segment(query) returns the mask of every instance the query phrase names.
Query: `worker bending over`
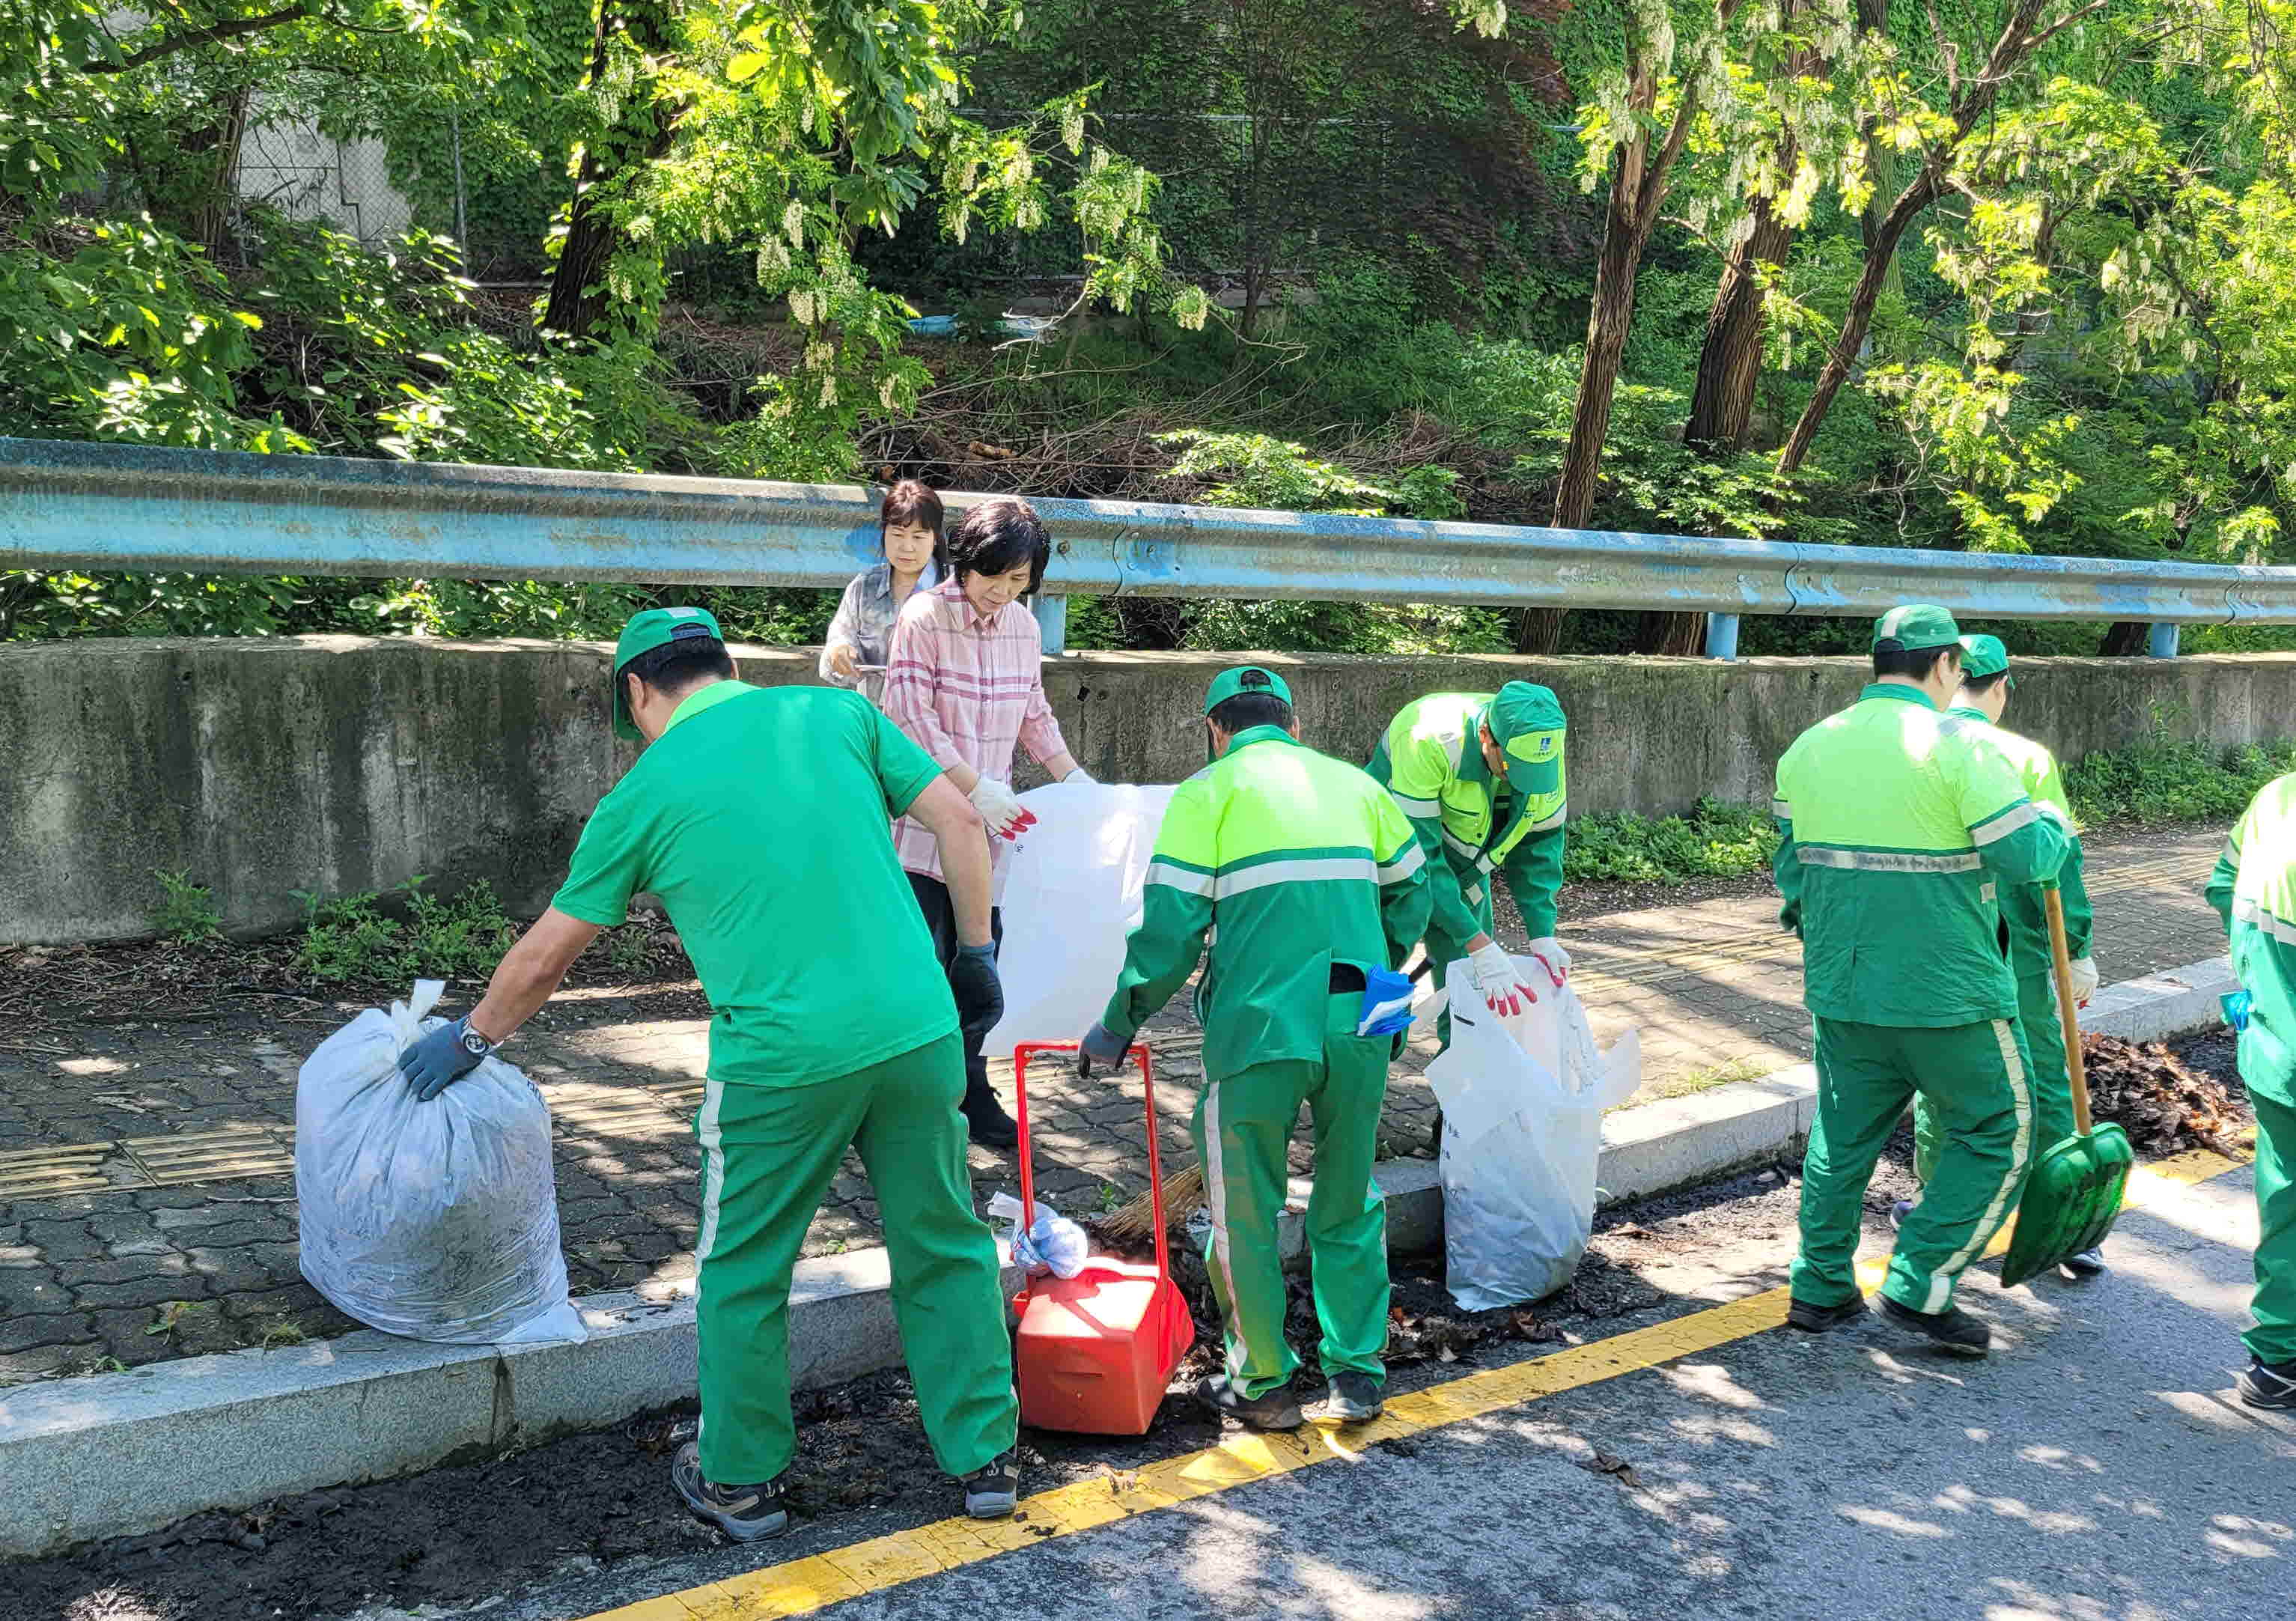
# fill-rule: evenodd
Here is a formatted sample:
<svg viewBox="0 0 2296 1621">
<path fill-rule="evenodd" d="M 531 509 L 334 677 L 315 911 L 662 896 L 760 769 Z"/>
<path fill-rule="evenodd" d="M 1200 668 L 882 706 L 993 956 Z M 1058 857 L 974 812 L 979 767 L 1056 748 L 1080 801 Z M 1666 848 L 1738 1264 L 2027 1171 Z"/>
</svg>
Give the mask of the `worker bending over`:
<svg viewBox="0 0 2296 1621">
<path fill-rule="evenodd" d="M 619 639 L 611 703 L 615 733 L 649 746 L 594 810 L 553 905 L 507 953 L 475 1010 L 424 1035 L 399 1060 L 422 1098 L 434 1098 L 538 1010 L 600 929 L 622 924 L 634 893 L 661 898 L 712 1007 L 705 1093 L 696 1126 L 703 1162 L 697 1288 L 701 1430 L 673 1461 L 672 1483 L 693 1514 L 744 1542 L 785 1529 L 781 1478 L 794 1454 L 785 1308 L 803 1237 L 849 1144 L 857 1149 L 882 1208 L 895 1310 L 924 1427 L 940 1467 L 961 1479 L 967 1512 L 980 1518 L 1012 1513 L 1017 1496 L 1017 1410 L 995 1239 L 973 1211 L 960 1103 L 966 1083 L 961 1030 L 993 1025 L 1003 1005 L 989 941 L 989 860 L 980 816 L 930 757 L 860 695 L 821 687 L 753 687 L 738 680 L 714 618 L 698 607 L 640 613 Z M 888 835 L 888 818 L 906 815 L 932 830 L 963 947 L 946 975 Z"/>
<path fill-rule="evenodd" d="M 2237 1041 L 2238 1066 L 2257 1119 L 2253 1173 L 2259 1221 L 2251 1307 L 2256 1324 L 2243 1337 L 2253 1361 L 2238 1380 L 2242 1401 L 2258 1408 L 2296 1409 L 2296 774 L 2278 778 L 2259 790 L 2236 825 L 2206 887 L 2207 899 L 2226 921 L 2235 975 L 2252 1000 Z"/>
<path fill-rule="evenodd" d="M 2083 877 L 2084 855 L 2056 762 L 2047 747 L 1999 725 L 2013 683 L 2005 645 L 1992 636 L 1963 636 L 1961 684 L 1942 730 L 1972 726 L 2009 760 L 2034 805 L 2060 821 L 2070 844 L 2058 876 L 2076 1004 L 2085 1007 L 2098 984 L 2098 971 L 2091 955 L 2093 913 Z M 2004 885 L 1997 893 L 2007 957 L 2017 988 L 2020 1027 L 2030 1059 L 2035 1125 L 2033 1141 L 2035 1158 L 2075 1132 L 2067 1056 L 2054 988 L 2054 960 L 2042 885 Z M 1915 1174 L 1925 1185 L 1934 1171 L 1943 1136 L 1938 1111 L 1924 1097 L 1915 1100 Z M 2094 1277 L 2105 1270 L 2100 1252 L 2093 1249 L 2067 1257 L 2062 1269 L 2076 1278 Z M 1912 1203 L 1900 1200 L 1892 1212 L 1893 1224 L 1901 1226 Z"/>
<path fill-rule="evenodd" d="M 1083 1041 L 1078 1070 L 1118 1066 L 1137 1030 L 1187 981 L 1210 937 L 1210 958 L 1197 994 L 1206 1080 L 1192 1123 L 1212 1222 L 1205 1258 L 1226 1330 L 1226 1370 L 1201 1391 L 1220 1411 L 1255 1428 L 1290 1429 L 1303 1422 L 1291 1384 L 1300 1361 L 1284 1339 L 1286 1294 L 1276 1230 L 1286 1192 L 1289 1140 L 1303 1101 L 1311 1114 L 1315 1181 L 1306 1221 L 1330 1417 L 1365 1421 L 1382 1412 L 1390 1294 L 1383 1201 L 1372 1179 L 1392 1038 L 1365 1034 L 1367 986 L 1406 1006 L 1408 988 L 1393 971 L 1426 926 L 1428 865 L 1402 813 L 1365 772 L 1301 745 L 1286 683 L 1265 669 L 1242 668 L 1217 676 L 1203 704 L 1211 762 L 1174 790 L 1145 877 L 1143 910 L 1111 1001 Z"/>
<path fill-rule="evenodd" d="M 1885 1315 L 1960 1354 L 1985 1355 L 1990 1330 L 1953 1304 L 1956 1281 L 2015 1208 L 2035 1152 L 2030 1066 L 2019 1031 L 2017 987 L 1999 943 L 2001 887 L 2054 881 L 2070 844 L 2062 825 L 2034 804 L 2009 760 L 1980 728 L 1949 723 L 1941 708 L 1958 688 L 1962 653 L 1957 625 L 1942 607 L 1908 604 L 1879 620 L 1873 640 L 1874 679 L 1853 705 L 1802 732 L 1778 764 L 1774 810 L 1784 837 L 1775 864 L 1784 924 L 1804 940 L 1805 1001 L 1815 1020 L 1819 1092 L 1803 1171 L 1800 1251 L 1792 1267 L 1790 1325 L 1822 1332 L 1866 1312 L 1854 1267 L 1866 1191 L 1879 1153 L 1917 1094 L 1934 1108 L 1943 1139 L 1923 1198 L 1906 1217 L 1882 1292 Z"/>
<path fill-rule="evenodd" d="M 1512 957 L 1494 940 L 1493 875 L 1504 870 L 1536 957 L 1554 987 L 1562 984 L 1571 959 L 1554 937 L 1565 840 L 1564 714 L 1549 688 L 1515 680 L 1491 693 L 1437 694 L 1408 704 L 1388 727 L 1366 767 L 1407 817 L 1428 860 L 1430 909 L 1424 945 L 1439 989 L 1451 962 L 1466 959 L 1477 991 L 1493 1009 L 1509 1016 L 1537 996 L 1520 976 Z M 1447 1010 L 1439 1021 L 1443 1042 L 1450 1039 Z"/>
</svg>

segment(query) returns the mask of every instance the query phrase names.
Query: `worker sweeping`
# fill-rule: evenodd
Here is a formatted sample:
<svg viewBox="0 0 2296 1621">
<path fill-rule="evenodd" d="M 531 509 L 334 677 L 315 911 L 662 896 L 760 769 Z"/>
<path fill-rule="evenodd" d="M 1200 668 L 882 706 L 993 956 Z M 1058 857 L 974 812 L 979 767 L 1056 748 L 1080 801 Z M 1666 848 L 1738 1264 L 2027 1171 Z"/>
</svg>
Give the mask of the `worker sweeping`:
<svg viewBox="0 0 2296 1621">
<path fill-rule="evenodd" d="M 1554 988 L 1563 983 L 1571 959 L 1554 936 L 1565 839 L 1564 714 L 1552 690 L 1526 681 L 1512 681 L 1495 693 L 1437 693 L 1408 704 L 1389 725 L 1366 767 L 1407 818 L 1428 862 L 1431 909 L 1424 946 L 1439 989 L 1451 962 L 1466 959 L 1477 991 L 1494 1010 L 1510 1016 L 1538 997 L 1494 935 L 1493 875 L 1504 872 L 1537 958 Z M 1448 1010 L 1439 1018 L 1439 1035 L 1448 1046 Z"/>
<path fill-rule="evenodd" d="M 650 609 L 631 619 L 616 648 L 611 703 L 615 733 L 649 746 L 593 812 L 553 905 L 506 954 L 478 1008 L 407 1048 L 399 1063 L 424 1100 L 436 1097 L 541 1008 L 599 930 L 623 923 L 633 893 L 661 898 L 712 1006 L 705 1091 L 696 1126 L 703 1159 L 697 1288 L 701 1428 L 673 1461 L 672 1482 L 692 1514 L 743 1542 L 786 1529 L 781 1477 L 793 1458 L 786 1312 L 792 1272 L 807 1230 L 849 1146 L 857 1148 L 882 1213 L 894 1306 L 924 1427 L 940 1467 L 961 1480 L 966 1512 L 979 1518 L 1012 1514 L 1017 1497 L 1017 1408 L 995 1239 L 973 1211 L 960 1103 L 966 1083 L 961 1032 L 993 1026 L 1003 1006 L 990 942 L 989 857 L 980 816 L 931 759 L 859 694 L 819 687 L 756 688 L 737 680 L 715 618 L 700 608 Z M 962 943 L 954 971 L 945 974 L 886 829 L 904 813 L 933 833 Z"/>
<path fill-rule="evenodd" d="M 2259 1408 L 2296 1409 L 2296 773 L 2278 778 L 2259 790 L 2237 822 L 2206 886 L 2206 898 L 2226 921 L 2234 973 L 2251 1001 L 2237 1039 L 2238 1067 L 2256 1115 L 2254 1181 L 2259 1221 L 2251 1311 L 2256 1323 L 2243 1337 L 2253 1361 L 2238 1380 L 2242 1401 Z"/>
<path fill-rule="evenodd" d="M 1315 1186 L 1305 1219 L 1330 1417 L 1353 1423 L 1382 1412 L 1390 1292 L 1383 1200 L 1372 1178 L 1394 1026 L 1408 1022 L 1409 985 L 1394 970 L 1426 926 L 1427 863 L 1406 820 L 1386 793 L 1361 770 L 1300 745 L 1289 687 L 1271 671 L 1245 667 L 1213 679 L 1203 706 L 1211 762 L 1175 789 L 1145 876 L 1143 914 L 1108 1008 L 1081 1042 L 1078 1074 L 1119 1066 L 1136 1033 L 1190 977 L 1210 937 L 1210 958 L 1198 992 L 1206 1082 L 1192 1122 L 1212 1222 L 1205 1257 L 1226 1331 L 1226 1368 L 1200 1391 L 1217 1409 L 1253 1428 L 1293 1429 L 1304 1418 L 1291 1386 L 1300 1361 L 1284 1338 L 1286 1293 L 1276 1228 L 1286 1196 L 1289 1139 L 1303 1102 L 1311 1113 Z"/>
<path fill-rule="evenodd" d="M 2085 1006 L 2098 984 L 2098 970 L 2091 954 L 2093 912 L 2083 879 L 2084 854 L 2054 758 L 2046 746 L 2000 725 L 2014 683 L 2005 646 L 1993 636 L 1963 636 L 1961 686 L 1941 730 L 1951 732 L 1967 724 L 2010 760 L 2034 805 L 2057 819 L 2068 835 L 2069 849 L 2057 876 L 2078 1005 Z M 2008 885 L 1997 892 L 2008 961 L 2016 983 L 2020 1027 L 2030 1059 L 2037 1152 L 2075 1133 L 2065 1044 L 2055 999 L 2049 934 L 2041 885 Z M 1944 1133 L 1938 1110 L 1925 1097 L 1915 1100 L 1915 1174 L 1925 1185 L 1934 1172 Z M 2106 1269 L 2101 1254 L 2092 1249 L 2068 1257 L 2062 1269 L 2076 1277 L 2094 1277 Z M 1892 1212 L 1893 1224 L 1901 1226 L 1913 1204 L 1900 1200 Z"/>
<path fill-rule="evenodd" d="M 1951 724 L 1941 710 L 1958 687 L 1963 652 L 1954 618 L 1940 606 L 1896 606 L 1875 624 L 1872 682 L 1851 706 L 1802 732 L 1778 763 L 1774 809 L 1783 836 L 1774 868 L 1784 900 L 1780 920 L 1804 941 L 1805 1001 L 1815 1021 L 1819 1098 L 1804 1166 L 1799 1253 L 1791 1270 L 1791 1326 L 1822 1332 L 1865 1314 L 1854 1264 L 1866 1189 L 1881 1150 L 1917 1094 L 1935 1109 L 1942 1141 L 1924 1197 L 1905 1219 L 1882 1291 L 1884 1315 L 1954 1353 L 1981 1357 L 1990 1347 L 1990 1329 L 1954 1304 L 1957 1280 L 2014 1210 L 2037 1147 L 2029 1059 L 2019 1031 L 2017 986 L 1999 945 L 1999 889 L 2054 880 L 2070 847 L 2064 827 L 2034 803 L 2009 759 L 1976 727 Z"/>
</svg>

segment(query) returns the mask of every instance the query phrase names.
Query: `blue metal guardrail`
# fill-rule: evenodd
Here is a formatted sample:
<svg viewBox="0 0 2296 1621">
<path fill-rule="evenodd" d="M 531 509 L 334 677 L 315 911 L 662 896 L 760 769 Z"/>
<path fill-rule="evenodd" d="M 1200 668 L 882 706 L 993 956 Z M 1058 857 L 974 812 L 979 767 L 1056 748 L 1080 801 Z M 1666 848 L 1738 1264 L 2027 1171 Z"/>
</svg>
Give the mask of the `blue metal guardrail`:
<svg viewBox="0 0 2296 1621">
<path fill-rule="evenodd" d="M 0 438 L 0 568 L 520 579 L 836 587 L 877 555 L 874 497 L 851 487 L 250 454 Z M 2180 623 L 2296 622 L 2296 569 L 1952 553 L 1248 511 L 1124 502 L 1045 499 L 1034 503 L 1057 542 L 1047 585 L 1056 592 L 1698 611 L 1710 613 L 1709 653 L 1733 658 L 1739 613 L 1873 617 L 1900 600 L 1933 600 L 1970 616 L 2049 620 L 2136 620 L 2153 623 L 2155 654 L 2173 654 Z M 1042 603 L 1048 647 L 1060 646 L 1062 597 Z M 985 497 L 950 494 L 956 509 Z"/>
</svg>

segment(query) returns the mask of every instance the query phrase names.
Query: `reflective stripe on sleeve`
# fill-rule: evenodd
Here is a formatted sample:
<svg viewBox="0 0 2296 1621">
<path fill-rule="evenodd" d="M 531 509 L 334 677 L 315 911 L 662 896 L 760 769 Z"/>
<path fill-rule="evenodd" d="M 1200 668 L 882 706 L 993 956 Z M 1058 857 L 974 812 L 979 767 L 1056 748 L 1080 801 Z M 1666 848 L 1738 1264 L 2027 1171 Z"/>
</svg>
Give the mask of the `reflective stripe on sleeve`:
<svg viewBox="0 0 2296 1621">
<path fill-rule="evenodd" d="M 1391 798 L 1407 817 L 1422 819 L 1434 819 L 1440 814 L 1441 807 L 1439 801 L 1413 797 L 1390 786 L 1387 788 Z"/>
<path fill-rule="evenodd" d="M 1406 880 L 1422 869 L 1425 858 L 1423 848 L 1414 842 L 1406 843 L 1393 859 L 1377 866 L 1378 880 L 1382 885 Z"/>
<path fill-rule="evenodd" d="M 1547 831 L 1562 826 L 1566 822 L 1567 808 L 1558 810 L 1549 816 L 1525 827 L 1525 834 Z"/>
<path fill-rule="evenodd" d="M 1772 815 L 1777 819 L 1785 820 L 1792 820 L 1792 811 L 1790 802 L 1786 799 L 1774 797 L 1770 807 Z"/>
<path fill-rule="evenodd" d="M 2253 900 L 2235 898 L 2231 910 L 2234 921 L 2255 926 L 2280 943 L 2296 945 L 2296 925 L 2283 921 Z"/>
<path fill-rule="evenodd" d="M 1970 836 L 1976 844 L 1981 846 L 1991 843 L 2031 824 L 2039 818 L 2040 812 L 2033 802 L 2028 800 L 1969 829 Z"/>
<path fill-rule="evenodd" d="M 1169 887 L 1186 894 L 1209 897 L 1215 893 L 1215 876 L 1166 861 L 1152 860 L 1145 871 L 1144 881 L 1145 885 Z"/>
<path fill-rule="evenodd" d="M 1979 870 L 1982 860 L 1974 852 L 1948 855 L 1928 855 L 1906 852 L 1857 851 L 1801 844 L 1796 846 L 1797 858 L 1800 865 L 1853 870 L 1915 873 L 1953 873 Z"/>
</svg>

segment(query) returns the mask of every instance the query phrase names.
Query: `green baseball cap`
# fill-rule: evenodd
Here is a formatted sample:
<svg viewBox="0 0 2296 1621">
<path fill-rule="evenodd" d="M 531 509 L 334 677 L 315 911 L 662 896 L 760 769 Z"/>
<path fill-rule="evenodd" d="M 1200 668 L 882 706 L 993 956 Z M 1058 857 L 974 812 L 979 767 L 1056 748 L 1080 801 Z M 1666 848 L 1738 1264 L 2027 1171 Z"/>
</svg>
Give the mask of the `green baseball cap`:
<svg viewBox="0 0 2296 1621">
<path fill-rule="evenodd" d="M 1203 713 L 1208 716 L 1226 700 L 1248 693 L 1265 693 L 1278 698 L 1289 707 L 1293 702 L 1289 687 L 1280 675 L 1259 666 L 1245 666 L 1225 671 L 1217 675 L 1210 685 L 1204 700 Z"/>
<path fill-rule="evenodd" d="M 1928 604 L 1906 604 L 1891 608 L 1875 622 L 1872 648 L 1874 652 L 1909 652 L 1956 644 L 1962 637 L 1954 617 L 1943 607 Z"/>
<path fill-rule="evenodd" d="M 1505 684 L 1486 707 L 1484 720 L 1506 759 L 1507 780 L 1517 792 L 1527 795 L 1552 794 L 1561 786 L 1565 720 L 1561 705 L 1550 689 L 1520 679 Z"/>
<path fill-rule="evenodd" d="M 1963 651 L 1963 676 L 1972 678 L 1983 678 L 2007 671 L 2010 661 L 2004 644 L 1998 638 L 1988 635 L 1964 635 L 1958 638 Z M 2004 684 L 2013 687 L 2013 678 Z"/>
<path fill-rule="evenodd" d="M 651 608 L 634 615 L 621 632 L 616 646 L 611 679 L 612 728 L 616 736 L 627 740 L 638 740 L 642 736 L 628 715 L 620 674 L 631 660 L 678 638 L 704 638 L 723 642 L 724 638 L 718 621 L 708 610 L 697 607 Z"/>
</svg>

